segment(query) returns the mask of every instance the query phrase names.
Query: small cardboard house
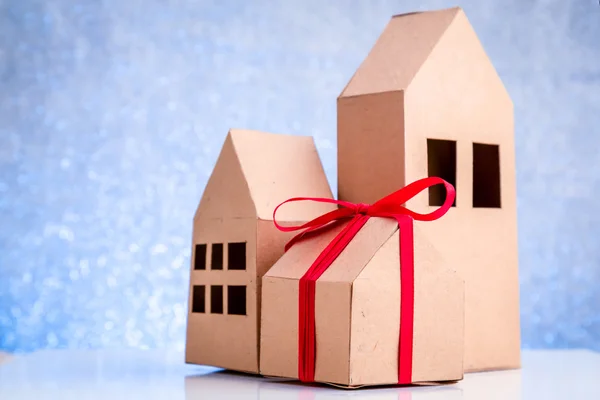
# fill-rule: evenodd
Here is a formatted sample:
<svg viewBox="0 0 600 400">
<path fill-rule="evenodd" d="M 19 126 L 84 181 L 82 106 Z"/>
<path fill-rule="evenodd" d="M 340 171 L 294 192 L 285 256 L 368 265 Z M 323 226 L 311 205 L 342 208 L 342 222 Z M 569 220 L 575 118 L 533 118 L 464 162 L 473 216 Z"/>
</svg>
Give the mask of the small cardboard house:
<svg viewBox="0 0 600 400">
<path fill-rule="evenodd" d="M 278 135 L 254 131 L 232 130 L 228 134 L 194 217 L 186 349 L 186 363 L 204 364 L 253 373 L 259 373 L 260 301 L 261 278 L 283 253 L 285 244 L 291 235 L 276 230 L 272 220 L 273 208 L 290 197 L 307 196 L 331 198 L 332 194 L 312 138 L 302 136 Z M 292 204 L 278 215 L 278 220 L 297 223 L 307 221 L 332 209 L 331 205 L 315 203 Z"/>
<path fill-rule="evenodd" d="M 315 316 L 316 344 L 315 381 L 351 387 L 355 386 L 396 384 L 398 380 L 398 351 L 399 347 L 401 278 L 399 264 L 399 234 L 397 221 L 388 219 L 371 218 L 317 281 L 315 291 Z M 435 247 L 429 243 L 422 231 L 422 225 L 439 223 L 435 221 L 422 224 L 414 223 L 414 309 L 412 367 L 412 382 L 453 381 L 463 378 L 463 364 L 464 285 L 462 280 L 446 263 Z M 298 378 L 299 280 L 327 245 L 342 230 L 340 226 L 324 233 L 298 242 L 291 247 L 263 277 L 261 344 L 261 371 L 262 375 Z"/>
<path fill-rule="evenodd" d="M 465 281 L 465 371 L 477 371 L 520 367 L 519 294 L 513 105 L 507 92 L 463 11 L 459 7 L 444 10 L 406 14 L 393 17 L 338 99 L 338 198 L 356 203 L 372 203 L 403 186 L 425 176 L 438 176 L 453 184 L 457 191 L 455 205 L 445 217 L 435 223 L 420 225 L 422 234 Z M 423 210 L 440 205 L 442 188 L 435 187 L 407 202 L 409 209 Z"/>
</svg>

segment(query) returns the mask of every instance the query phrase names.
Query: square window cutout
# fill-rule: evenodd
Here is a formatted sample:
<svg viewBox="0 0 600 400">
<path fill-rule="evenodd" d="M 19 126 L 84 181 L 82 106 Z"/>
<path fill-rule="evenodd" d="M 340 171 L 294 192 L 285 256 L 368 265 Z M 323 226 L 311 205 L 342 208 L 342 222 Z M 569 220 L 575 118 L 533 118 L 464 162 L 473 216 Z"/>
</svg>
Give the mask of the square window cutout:
<svg viewBox="0 0 600 400">
<path fill-rule="evenodd" d="M 205 286 L 201 285 L 194 285 L 192 291 L 193 289 L 192 298 L 192 313 L 205 313 Z"/>
<path fill-rule="evenodd" d="M 246 315 L 246 286 L 228 286 L 228 314 L 235 315 Z"/>
<path fill-rule="evenodd" d="M 211 286 L 211 313 L 216 314 L 223 314 L 223 286 Z"/>
<path fill-rule="evenodd" d="M 432 139 L 427 139 L 427 150 L 428 176 L 432 177 L 436 176 L 441 178 L 453 185 L 456 190 L 457 161 L 456 141 Z M 446 197 L 446 188 L 442 185 L 436 185 L 429 188 L 429 206 L 442 206 Z M 456 197 L 452 205 L 456 207 Z"/>
<path fill-rule="evenodd" d="M 221 243 L 213 243 L 212 246 L 211 265 L 211 269 L 214 270 L 222 270 L 223 268 L 223 244 Z"/>
<path fill-rule="evenodd" d="M 206 268 L 206 254 L 207 248 L 206 244 L 196 244 L 195 248 L 194 257 L 194 269 L 197 270 L 205 270 Z"/>
<path fill-rule="evenodd" d="M 499 146 L 487 144 L 473 143 L 473 208 L 501 208 L 501 203 L 500 165 L 499 150 Z"/>
<path fill-rule="evenodd" d="M 241 242 L 239 243 L 228 243 L 228 270 L 246 270 L 246 242 Z"/>
</svg>

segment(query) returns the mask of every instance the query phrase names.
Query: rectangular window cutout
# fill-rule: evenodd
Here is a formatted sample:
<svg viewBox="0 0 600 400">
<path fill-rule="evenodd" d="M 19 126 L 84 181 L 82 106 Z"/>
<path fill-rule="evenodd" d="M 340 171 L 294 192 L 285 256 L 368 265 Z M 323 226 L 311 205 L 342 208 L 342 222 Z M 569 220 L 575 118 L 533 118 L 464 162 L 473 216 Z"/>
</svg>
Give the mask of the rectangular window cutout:
<svg viewBox="0 0 600 400">
<path fill-rule="evenodd" d="M 456 175 L 457 164 L 456 141 L 431 139 L 427 139 L 428 177 L 436 176 L 441 178 L 453 185 L 456 189 Z M 442 185 L 436 185 L 429 188 L 429 206 L 442 206 L 446 196 L 446 188 Z M 452 205 L 456 207 L 456 197 Z"/>
<path fill-rule="evenodd" d="M 246 270 L 246 245 L 245 241 L 240 243 L 228 243 L 228 270 Z"/>
<path fill-rule="evenodd" d="M 192 304 L 192 313 L 205 313 L 205 286 L 201 285 L 193 285 Z"/>
<path fill-rule="evenodd" d="M 195 248 L 194 263 L 194 269 L 197 270 L 205 270 L 206 268 L 206 252 L 207 248 L 206 244 L 196 244 Z"/>
<path fill-rule="evenodd" d="M 212 246 L 211 269 L 214 270 L 222 270 L 223 268 L 223 244 L 221 243 L 213 243 Z"/>
<path fill-rule="evenodd" d="M 500 170 L 499 146 L 486 144 L 473 143 L 473 208 L 501 208 Z"/>
<path fill-rule="evenodd" d="M 235 315 L 246 315 L 246 286 L 228 286 L 228 314 Z"/>
<path fill-rule="evenodd" d="M 211 313 L 216 314 L 223 314 L 223 286 L 211 286 Z"/>
</svg>

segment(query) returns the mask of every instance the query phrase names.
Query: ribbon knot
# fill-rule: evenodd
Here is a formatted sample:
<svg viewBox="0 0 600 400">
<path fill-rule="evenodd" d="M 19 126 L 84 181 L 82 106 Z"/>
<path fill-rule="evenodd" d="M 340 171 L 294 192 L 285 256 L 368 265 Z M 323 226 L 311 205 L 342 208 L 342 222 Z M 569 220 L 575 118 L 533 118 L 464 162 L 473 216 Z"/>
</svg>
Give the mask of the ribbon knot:
<svg viewBox="0 0 600 400">
<path fill-rule="evenodd" d="M 347 224 L 320 254 L 299 281 L 298 362 L 298 375 L 300 380 L 306 382 L 314 381 L 316 358 L 315 294 L 316 282 L 342 252 L 371 217 L 391 218 L 397 221 L 400 234 L 399 252 L 401 285 L 400 294 L 400 330 L 398 352 L 398 384 L 407 384 L 412 382 L 412 363 L 414 292 L 413 220 L 432 221 L 442 217 L 451 207 L 455 198 L 455 190 L 452 185 L 438 177 L 430 177 L 416 181 L 370 205 L 362 203 L 356 204 L 344 201 L 324 198 L 314 198 L 300 197 L 288 199 L 276 207 L 273 214 L 273 222 L 280 231 L 288 232 L 302 230 L 286 244 L 286 251 L 309 233 L 314 232 L 337 221 L 350 220 Z M 277 223 L 276 216 L 277 210 L 284 204 L 299 201 L 309 201 L 335 204 L 339 207 L 304 224 L 296 226 L 282 226 Z M 421 214 L 406 208 L 403 204 L 428 188 L 441 183 L 446 187 L 447 196 L 442 206 L 428 213 Z"/>
<path fill-rule="evenodd" d="M 355 210 L 356 214 L 364 215 L 368 215 L 371 205 L 363 203 L 360 203 L 356 205 L 356 209 Z"/>
</svg>

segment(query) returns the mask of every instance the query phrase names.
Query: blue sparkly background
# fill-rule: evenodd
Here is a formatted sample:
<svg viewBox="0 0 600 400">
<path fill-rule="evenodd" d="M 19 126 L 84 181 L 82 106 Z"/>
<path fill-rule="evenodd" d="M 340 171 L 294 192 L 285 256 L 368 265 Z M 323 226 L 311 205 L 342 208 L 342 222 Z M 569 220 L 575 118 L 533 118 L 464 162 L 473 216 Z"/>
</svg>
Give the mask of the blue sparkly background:
<svg viewBox="0 0 600 400">
<path fill-rule="evenodd" d="M 89 0 L 0 0 L 0 349 L 17 352 L 59 347 L 92 347 L 183 348 L 192 215 L 229 127 L 314 135 L 330 181 L 335 186 L 336 98 L 393 13 L 453 6 L 458 1 L 347 1 L 299 0 L 295 1 Z M 514 99 L 516 113 L 522 334 L 524 347 L 584 347 L 600 350 L 600 112 L 600 7 L 596 0 L 473 0 L 460 2 Z"/>
</svg>

